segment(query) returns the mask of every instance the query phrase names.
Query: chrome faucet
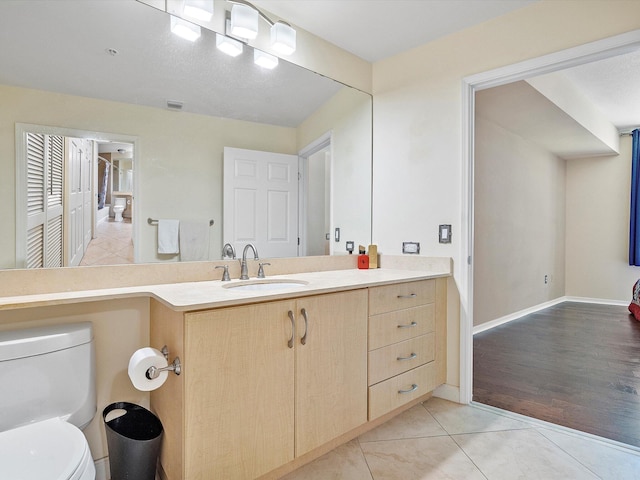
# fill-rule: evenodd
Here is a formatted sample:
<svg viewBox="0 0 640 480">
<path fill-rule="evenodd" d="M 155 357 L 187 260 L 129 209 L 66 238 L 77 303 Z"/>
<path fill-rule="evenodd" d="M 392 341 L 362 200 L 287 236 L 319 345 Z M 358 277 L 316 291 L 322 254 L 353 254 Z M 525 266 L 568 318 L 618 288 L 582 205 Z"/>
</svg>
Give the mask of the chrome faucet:
<svg viewBox="0 0 640 480">
<path fill-rule="evenodd" d="M 224 258 L 231 257 L 232 259 L 236 259 L 236 255 L 234 247 L 229 243 L 227 243 L 223 246 L 222 253 L 222 257 Z"/>
<path fill-rule="evenodd" d="M 244 247 L 243 252 L 241 263 L 241 273 L 240 280 L 245 280 L 249 279 L 247 266 L 246 259 L 247 251 L 250 247 L 253 251 L 254 255 L 254 260 L 259 260 L 258 253 L 256 248 L 253 244 L 249 243 Z"/>
</svg>

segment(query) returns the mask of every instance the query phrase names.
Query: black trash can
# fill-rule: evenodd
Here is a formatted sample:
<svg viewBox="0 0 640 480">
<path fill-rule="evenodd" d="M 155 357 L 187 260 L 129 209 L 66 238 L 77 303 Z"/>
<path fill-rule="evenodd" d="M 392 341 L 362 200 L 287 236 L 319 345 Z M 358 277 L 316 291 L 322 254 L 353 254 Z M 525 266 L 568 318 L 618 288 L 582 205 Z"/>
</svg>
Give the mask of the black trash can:
<svg viewBox="0 0 640 480">
<path fill-rule="evenodd" d="M 105 425 L 109 455 L 109 461 L 111 473 L 111 480 L 155 480 L 157 462 L 163 430 L 160 420 L 152 413 L 143 407 L 127 402 L 116 402 L 106 407 L 103 411 L 103 420 Z M 106 419 L 107 415 L 114 410 L 123 410 L 123 414 L 108 421 Z"/>
</svg>

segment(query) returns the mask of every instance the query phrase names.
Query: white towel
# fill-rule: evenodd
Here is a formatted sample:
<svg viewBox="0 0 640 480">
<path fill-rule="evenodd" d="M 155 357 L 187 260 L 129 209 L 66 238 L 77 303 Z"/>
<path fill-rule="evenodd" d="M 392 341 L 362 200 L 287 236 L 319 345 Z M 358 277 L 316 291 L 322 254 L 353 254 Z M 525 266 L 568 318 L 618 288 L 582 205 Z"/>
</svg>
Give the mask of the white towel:
<svg viewBox="0 0 640 480">
<path fill-rule="evenodd" d="M 209 222 L 190 222 L 180 221 L 180 228 L 179 240 L 180 248 L 180 261 L 190 261 L 209 260 L 209 236 L 210 226 Z"/>
<path fill-rule="evenodd" d="M 179 220 L 169 219 L 160 219 L 158 222 L 158 254 L 179 254 Z"/>
</svg>

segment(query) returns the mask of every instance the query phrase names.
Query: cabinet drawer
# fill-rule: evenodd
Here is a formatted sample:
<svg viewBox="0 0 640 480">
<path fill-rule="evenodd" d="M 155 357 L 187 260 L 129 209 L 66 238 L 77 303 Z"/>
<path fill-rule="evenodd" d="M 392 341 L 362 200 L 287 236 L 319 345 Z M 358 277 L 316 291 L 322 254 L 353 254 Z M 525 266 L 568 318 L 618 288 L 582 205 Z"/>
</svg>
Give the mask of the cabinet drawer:
<svg viewBox="0 0 640 480">
<path fill-rule="evenodd" d="M 372 315 L 428 304 L 435 301 L 435 280 L 426 280 L 422 281 L 410 282 L 369 288 L 369 314 Z"/>
<path fill-rule="evenodd" d="M 431 332 L 435 331 L 435 304 L 431 304 L 373 316 L 369 317 L 368 349 L 372 350 Z"/>
<path fill-rule="evenodd" d="M 368 372 L 369 386 L 386 379 L 407 371 L 434 360 L 435 356 L 435 333 L 430 333 L 425 335 L 421 336 L 388 346 L 369 352 L 369 361 Z"/>
<path fill-rule="evenodd" d="M 413 400 L 434 390 L 437 385 L 435 361 L 429 363 L 369 387 L 369 419 L 370 421 L 383 415 Z"/>
</svg>

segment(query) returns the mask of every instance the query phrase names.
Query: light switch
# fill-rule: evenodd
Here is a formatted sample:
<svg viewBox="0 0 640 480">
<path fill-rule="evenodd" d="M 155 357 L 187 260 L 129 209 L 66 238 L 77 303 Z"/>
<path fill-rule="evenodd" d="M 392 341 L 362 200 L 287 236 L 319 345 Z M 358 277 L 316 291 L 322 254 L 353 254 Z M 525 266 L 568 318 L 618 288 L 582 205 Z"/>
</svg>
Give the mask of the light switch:
<svg viewBox="0 0 640 480">
<path fill-rule="evenodd" d="M 450 224 L 448 225 L 439 225 L 439 243 L 451 243 L 451 226 Z"/>
</svg>

